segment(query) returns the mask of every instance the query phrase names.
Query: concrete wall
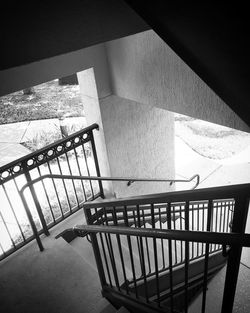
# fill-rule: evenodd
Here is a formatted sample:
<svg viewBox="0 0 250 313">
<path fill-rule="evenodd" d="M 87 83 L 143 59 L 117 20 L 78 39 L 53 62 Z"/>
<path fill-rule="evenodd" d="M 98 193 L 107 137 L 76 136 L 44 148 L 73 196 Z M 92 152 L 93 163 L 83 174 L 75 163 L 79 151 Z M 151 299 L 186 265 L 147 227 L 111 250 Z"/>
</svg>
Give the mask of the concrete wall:
<svg viewBox="0 0 250 313">
<path fill-rule="evenodd" d="M 94 69 L 92 68 L 77 73 L 78 80 L 86 119 L 88 126 L 96 122 L 99 126 L 99 131 L 94 131 L 94 136 L 101 176 L 111 176 L 110 172 L 109 161 L 107 155 L 106 145 L 103 126 L 99 103 L 99 95 L 102 96 L 109 94 L 110 90 L 107 88 L 109 80 L 108 75 L 105 59 L 103 59 L 103 63 L 99 67 Z M 105 196 L 108 197 L 113 195 L 113 187 L 111 182 L 107 182 L 103 181 L 103 185 Z M 96 173 L 93 174 L 95 177 Z"/>
<path fill-rule="evenodd" d="M 103 44 L 99 44 L 88 48 L 76 51 L 66 54 L 46 59 L 41 61 L 35 62 L 18 67 L 16 67 L 6 70 L 0 71 L 0 96 L 2 96 L 28 87 L 33 86 L 55 79 L 66 76 L 94 67 L 97 81 L 102 81 L 102 85 L 99 88 L 100 96 L 106 96 L 110 91 L 109 80 L 102 79 L 103 71 L 103 64 L 105 64 L 106 60 L 105 48 Z"/>
<path fill-rule="evenodd" d="M 118 96 L 130 99 L 145 104 L 154 106 L 201 119 L 226 126 L 246 131 L 250 131 L 248 126 L 197 76 L 158 36 L 158 35 L 151 30 L 109 42 L 106 45 L 112 80 L 113 93 Z"/>
<path fill-rule="evenodd" d="M 174 160 L 174 123 L 173 114 L 167 111 L 155 107 L 142 104 L 115 96 L 111 96 L 100 100 L 100 107 L 109 163 L 111 175 L 113 177 L 157 178 L 161 178 L 170 179 L 175 177 Z M 161 192 L 167 191 L 171 189 L 168 183 L 135 182 L 129 188 L 126 182 L 118 182 L 113 184 L 115 193 L 117 197 L 122 197 Z"/>
</svg>

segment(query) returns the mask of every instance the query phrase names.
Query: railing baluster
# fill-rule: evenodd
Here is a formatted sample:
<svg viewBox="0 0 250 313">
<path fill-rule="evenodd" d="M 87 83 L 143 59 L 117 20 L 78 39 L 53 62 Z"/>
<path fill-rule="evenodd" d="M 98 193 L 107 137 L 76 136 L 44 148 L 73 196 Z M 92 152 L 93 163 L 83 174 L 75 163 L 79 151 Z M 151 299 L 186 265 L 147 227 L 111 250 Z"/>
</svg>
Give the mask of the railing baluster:
<svg viewBox="0 0 250 313">
<path fill-rule="evenodd" d="M 199 209 L 197 209 L 197 229 L 199 232 L 200 228 L 200 220 L 199 222 L 200 218 Z M 195 244 L 197 245 L 197 256 L 199 256 L 199 243 Z"/>
<path fill-rule="evenodd" d="M 151 273 L 151 263 L 149 253 L 148 239 L 147 237 L 145 238 L 146 246 L 147 258 L 148 262 L 149 274 Z M 142 216 L 144 228 L 146 228 L 146 224 L 144 210 L 142 210 Z"/>
<path fill-rule="evenodd" d="M 24 195 L 25 194 L 20 193 L 20 196 L 25 210 L 30 224 L 32 229 L 38 245 L 41 252 L 42 250 L 43 252 L 44 248 L 39 235 L 34 221 L 32 215 L 30 211 Z"/>
<path fill-rule="evenodd" d="M 127 281 L 126 273 L 125 264 L 123 256 L 122 247 L 120 237 L 121 236 L 117 234 L 116 237 L 119 251 L 122 267 L 122 269 L 124 280 L 125 285 L 127 294 L 129 294 L 129 291 Z M 117 217 L 116 212 L 116 210 L 114 206 L 113 209 L 113 216 L 114 224 L 117 225 L 118 225 Z"/>
<path fill-rule="evenodd" d="M 41 206 L 36 193 L 33 185 L 30 185 L 29 187 L 34 203 L 39 217 L 43 228 L 45 235 L 49 236 L 49 231 L 43 214 Z M 31 182 L 32 181 L 29 170 L 28 171 L 26 162 L 24 162 L 23 167 L 25 171 L 24 172 L 27 182 Z M 26 201 L 25 200 L 26 210 L 28 207 L 28 205 Z M 25 197 L 21 197 L 23 201 L 24 198 Z M 20 194 L 19 190 L 18 188 L 18 191 Z M 36 227 L 35 225 L 34 223 L 34 227 Z M 15 182 L 15 179 L 14 180 Z M 27 210 L 26 211 L 27 213 Z M 34 232 L 34 229 L 33 230 Z"/>
<path fill-rule="evenodd" d="M 170 303 L 171 313 L 174 311 L 173 291 L 173 279 L 172 262 L 172 240 L 168 239 L 168 246 L 169 264 L 169 273 L 170 279 L 169 277 L 170 287 Z M 169 230 L 171 230 L 171 203 L 168 203 L 167 206 L 167 225 Z"/>
<path fill-rule="evenodd" d="M 91 241 L 95 258 L 99 275 L 100 280 L 102 288 L 107 283 L 106 280 L 102 259 L 96 234 L 92 233 L 91 235 L 90 233 Z M 108 265 L 105 249 L 103 240 L 102 235 L 102 233 L 100 233 L 100 237 L 102 248 L 104 258 L 108 275 L 108 276 L 111 288 L 112 287 L 112 283 Z M 92 218 L 91 213 L 91 209 L 84 209 L 84 211 L 86 219 L 88 225 L 91 224 Z M 97 212 L 97 210 L 95 207 L 95 212 Z"/>
<path fill-rule="evenodd" d="M 209 218 L 209 203 L 211 202 L 211 210 L 210 225 L 210 231 L 213 231 L 213 227 L 214 215 L 214 205 L 212 200 L 211 199 L 208 203 L 207 216 L 207 222 Z M 214 250 L 213 247 L 215 245 L 211 244 L 210 245 L 209 252 L 212 252 Z"/>
<path fill-rule="evenodd" d="M 157 303 L 160 308 L 160 298 L 159 281 L 158 263 L 157 247 L 156 240 L 156 238 L 153 238 L 153 247 L 154 251 L 155 269 L 156 283 L 157 299 Z M 152 224 L 152 228 L 155 228 L 155 217 L 154 210 L 154 206 L 152 203 L 151 208 Z M 146 276 L 145 279 L 146 281 Z"/>
<path fill-rule="evenodd" d="M 64 188 L 65 193 L 67 200 L 69 211 L 72 212 L 72 208 L 71 207 L 68 193 L 65 182 L 65 179 L 62 179 L 62 181 Z M 62 171 L 59 159 L 58 158 L 57 156 L 56 158 L 60 174 L 61 175 L 62 175 Z M 63 215 L 64 217 L 64 214 Z"/>
<path fill-rule="evenodd" d="M 4 184 L 2 186 L 3 190 L 8 202 L 12 212 L 16 221 L 16 225 L 17 224 L 23 239 L 24 242 L 26 240 L 22 229 L 19 222 L 14 209 L 11 201 L 8 194 Z"/>
<path fill-rule="evenodd" d="M 143 275 L 142 266 L 143 268 L 142 261 L 142 257 L 141 252 L 140 241 L 138 237 L 136 237 L 138 251 L 140 263 L 141 272 L 141 276 L 143 276 Z M 137 223 L 136 219 L 135 212 L 133 209 L 132 213 L 135 226 L 136 227 L 138 225 L 139 221 Z"/>
<path fill-rule="evenodd" d="M 84 144 L 82 144 L 83 153 L 86 167 L 88 177 L 89 175 L 90 177 L 90 173 L 87 159 L 87 158 Z M 93 200 L 94 194 L 93 188 L 92 184 L 92 181 L 89 181 L 90 188 L 91 190 L 92 198 Z"/>
<path fill-rule="evenodd" d="M 204 228 L 205 221 L 204 218 L 204 212 L 205 208 L 204 207 L 204 202 L 202 205 L 202 231 L 206 230 Z M 202 242 L 202 250 L 201 255 L 203 255 L 204 248 L 204 244 Z"/>
<path fill-rule="evenodd" d="M 95 143 L 93 132 L 92 130 L 90 133 L 90 138 L 92 149 L 94 159 L 96 166 L 96 173 L 99 178 L 101 176 L 99 164 L 97 154 Z M 103 199 L 104 197 L 104 192 L 103 188 L 102 183 L 101 181 L 98 181 L 100 193 L 100 195 Z"/>
<path fill-rule="evenodd" d="M 2 254 L 4 258 L 6 256 L 6 254 L 2 246 L 1 241 L 0 244 L 0 250 L 2 251 L 1 255 Z M 0 259 L 1 261 L 1 257 Z"/>
<path fill-rule="evenodd" d="M 79 201 L 76 189 L 74 180 L 72 178 L 72 183 L 76 199 L 78 207 L 79 207 L 80 204 Z M 72 172 L 68 156 L 67 152 L 65 152 L 66 159 L 70 175 L 72 175 Z"/>
<path fill-rule="evenodd" d="M 49 208 L 52 216 L 52 218 L 55 224 L 55 218 L 54 213 L 52 209 L 51 205 L 47 192 L 45 185 L 43 180 L 41 181 L 43 188 L 44 192 L 48 203 L 49 204 Z M 39 165 L 37 168 L 39 176 L 41 177 L 41 173 Z"/>
<path fill-rule="evenodd" d="M 206 301 L 207 285 L 208 267 L 209 248 L 209 244 L 207 242 L 205 245 L 205 258 L 204 269 L 203 288 L 202 307 L 202 313 L 205 313 Z M 211 200 L 209 200 L 208 205 L 208 211 L 207 222 L 207 226 L 206 230 L 209 231 L 211 230 L 211 223 L 213 206 Z"/>
<path fill-rule="evenodd" d="M 145 292 L 146 302 L 149 302 L 148 294 L 148 290 L 146 274 L 145 261 L 144 257 L 144 253 L 142 237 L 139 237 L 141 254 L 142 261 L 141 266 L 142 273 L 144 282 L 144 286 Z M 136 207 L 137 209 L 138 226 L 139 228 L 141 227 L 140 220 L 140 212 L 138 204 Z"/>
<path fill-rule="evenodd" d="M 189 258 L 189 241 L 186 241 L 185 244 L 185 313 L 189 312 L 188 311 L 188 280 L 189 280 L 188 276 Z M 185 205 L 185 230 L 189 230 L 189 201 L 187 201 Z"/>
<path fill-rule="evenodd" d="M 194 230 L 194 208 L 192 204 L 191 208 L 192 216 L 192 230 Z M 194 258 L 194 242 L 192 242 L 192 258 Z"/>
<path fill-rule="evenodd" d="M 230 206 L 230 202 L 228 202 L 227 211 L 226 227 L 226 232 L 229 232 L 229 220 Z"/>
<path fill-rule="evenodd" d="M 112 244 L 111 235 L 109 234 L 107 234 L 107 244 L 109 253 L 112 266 L 113 270 L 114 277 L 116 285 L 119 291 L 120 289 L 119 281 L 118 277 L 116 264 L 114 256 L 113 246 Z M 104 206 L 103 210 L 104 208 L 105 221 L 107 226 L 109 225 L 107 215 L 106 209 Z"/>
<path fill-rule="evenodd" d="M 175 254 L 175 264 L 176 264 L 178 263 L 177 258 L 177 244 L 176 240 L 174 240 Z M 174 227 L 174 229 L 176 229 L 176 225 L 175 212 L 175 206 L 174 204 L 170 207 L 173 208 L 174 222 L 173 221 Z M 182 258 L 182 250 L 181 252 L 181 260 Z M 181 220 L 181 216 L 180 219 L 180 223 L 182 222 Z"/>
<path fill-rule="evenodd" d="M 134 285 L 136 298 L 138 298 L 138 293 L 136 280 L 136 276 L 134 263 L 132 247 L 131 243 L 131 239 L 129 235 L 128 234 L 127 238 L 129 250 L 130 257 L 131 263 L 132 272 Z M 128 219 L 127 208 L 128 207 L 124 206 L 124 216 L 125 226 L 129 226 Z"/>
<path fill-rule="evenodd" d="M 58 202 L 62 217 L 64 216 L 63 213 L 62 207 L 61 204 L 58 193 L 54 179 L 52 177 L 52 182 L 54 190 L 56 195 L 57 201 Z M 52 174 L 52 170 L 51 169 L 50 164 L 51 163 L 47 162 L 48 170 L 49 168 L 49 173 Z"/>
<path fill-rule="evenodd" d="M 216 213 L 215 226 L 215 230 L 217 233 L 218 229 L 218 202 L 216 205 Z M 216 251 L 219 247 L 219 245 L 215 244 L 215 249 Z"/>
<path fill-rule="evenodd" d="M 226 214 L 226 202 L 224 202 L 224 208 L 223 221 L 223 232 L 225 232 L 225 228 Z"/>
<path fill-rule="evenodd" d="M 165 262 L 164 247 L 164 243 L 162 238 L 160 239 L 161 241 L 161 246 L 162 262 L 162 269 L 166 268 L 165 267 Z M 161 208 L 159 208 L 159 213 L 160 225 L 160 229 L 162 229 L 162 219 Z"/>
<path fill-rule="evenodd" d="M 109 282 L 111 287 L 113 287 L 112 280 L 111 281 L 111 276 L 109 268 L 107 259 L 106 250 L 104 244 L 104 242 L 103 237 L 101 232 L 100 234 L 100 238 L 102 247 L 103 253 L 104 258 L 107 271 Z"/>
<path fill-rule="evenodd" d="M 11 241 L 14 248 L 16 248 L 16 247 L 15 243 L 10 233 L 9 229 L 3 216 L 1 210 L 0 211 L 0 217 L 4 225 L 8 235 Z"/>
<path fill-rule="evenodd" d="M 74 151 L 74 155 L 76 160 L 78 171 L 80 176 L 82 176 L 82 172 L 81 171 L 79 162 L 77 152 L 75 146 L 73 150 Z M 86 202 L 87 198 L 85 188 L 82 180 L 81 179 L 81 183 L 84 195 L 85 200 Z"/>
</svg>

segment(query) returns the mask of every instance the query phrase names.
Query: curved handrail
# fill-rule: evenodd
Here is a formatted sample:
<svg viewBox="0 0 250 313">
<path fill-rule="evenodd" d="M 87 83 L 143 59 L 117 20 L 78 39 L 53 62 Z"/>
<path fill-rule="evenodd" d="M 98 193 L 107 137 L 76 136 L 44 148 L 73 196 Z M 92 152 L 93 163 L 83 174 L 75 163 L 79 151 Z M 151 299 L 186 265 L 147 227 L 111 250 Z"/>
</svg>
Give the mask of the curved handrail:
<svg viewBox="0 0 250 313">
<path fill-rule="evenodd" d="M 200 182 L 200 178 L 199 174 L 194 174 L 191 178 L 187 179 L 154 179 L 144 178 L 122 177 L 102 177 L 92 176 L 70 175 L 48 174 L 44 175 L 42 175 L 39 177 L 31 181 L 26 183 L 21 189 L 20 192 L 23 193 L 23 192 L 27 187 L 47 178 L 62 179 L 66 179 L 87 180 L 108 181 L 126 181 L 128 182 L 128 186 L 133 182 L 137 181 L 150 182 L 171 182 L 169 183 L 178 182 L 190 182 L 196 178 L 196 183 L 192 190 L 196 188 Z"/>
<path fill-rule="evenodd" d="M 236 245 L 244 247 L 250 247 L 250 234 L 228 233 L 215 232 L 197 231 L 175 230 L 158 229 L 146 228 L 140 228 L 120 226 L 89 225 L 76 225 L 71 229 L 79 236 L 81 236 L 81 232 L 85 237 L 86 232 L 91 233 L 100 233 L 98 232 L 123 235 L 145 237 L 157 238 L 175 240 L 191 242 L 211 243 L 215 244 L 230 245 Z"/>
</svg>

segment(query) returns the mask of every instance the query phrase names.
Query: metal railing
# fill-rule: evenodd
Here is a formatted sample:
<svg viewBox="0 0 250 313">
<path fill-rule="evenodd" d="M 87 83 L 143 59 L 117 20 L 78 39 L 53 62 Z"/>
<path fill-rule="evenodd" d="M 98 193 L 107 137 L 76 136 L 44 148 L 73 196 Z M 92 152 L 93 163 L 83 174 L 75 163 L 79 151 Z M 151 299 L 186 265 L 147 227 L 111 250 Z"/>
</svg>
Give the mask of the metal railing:
<svg viewBox="0 0 250 313">
<path fill-rule="evenodd" d="M 248 184 L 169 193 L 109 201 L 88 203 L 83 204 L 88 225 L 73 228 L 78 236 L 86 236 L 86 231 L 90 234 L 102 287 L 103 293 L 109 299 L 118 299 L 126 306 L 139 309 L 145 312 L 188 312 L 190 300 L 199 291 L 202 295 L 200 312 L 206 312 L 207 287 L 209 279 L 221 268 L 227 263 L 225 279 L 223 283 L 224 292 L 222 302 L 221 312 L 232 312 L 240 261 L 242 246 L 250 246 L 250 235 L 244 234 L 249 202 L 250 186 Z"/>
<path fill-rule="evenodd" d="M 175 182 L 191 182 L 196 179 L 195 189 L 199 183 L 199 175 L 195 175 L 188 179 L 157 179 L 137 178 L 129 177 L 125 178 L 115 177 L 100 177 L 100 173 L 94 140 L 93 130 L 98 128 L 98 124 L 94 124 L 67 137 L 6 165 L 0 168 L 0 197 L 5 201 L 0 212 L 0 234 L 4 241 L 0 241 L 0 259 L 7 256 L 35 238 L 41 251 L 43 248 L 39 235 L 44 233 L 48 236 L 50 228 L 81 208 L 84 202 L 100 197 L 104 198 L 102 181 L 127 181 L 129 186 L 134 182 L 138 181 L 149 182 L 168 182 L 172 184 Z M 45 181 L 48 177 L 49 181 Z"/>
<path fill-rule="evenodd" d="M 124 178 L 118 177 L 103 177 L 93 176 L 69 175 L 55 174 L 49 173 L 51 174 L 42 175 L 29 181 L 27 181 L 19 191 L 19 194 L 31 227 L 35 238 L 39 247 L 42 252 L 43 250 L 43 246 L 39 236 L 41 232 L 37 227 L 36 223 L 35 223 L 31 212 L 30 207 L 24 193 L 28 187 L 33 190 L 36 183 L 41 182 L 43 186 L 46 179 L 52 180 L 54 185 L 56 185 L 55 182 L 57 180 L 63 181 L 65 186 L 65 181 L 70 180 L 75 186 L 75 181 L 90 181 L 91 184 L 93 180 L 94 181 L 98 181 L 101 192 L 96 197 L 92 197 L 91 201 L 100 195 L 104 198 L 102 187 L 102 181 L 128 181 L 128 186 L 130 185 L 129 182 L 133 181 L 156 182 L 170 182 L 170 184 L 177 182 L 190 182 L 196 179 L 196 183 L 192 189 L 196 187 L 199 183 L 199 175 L 197 174 L 193 176 L 189 179 L 156 179 L 136 178 L 128 177 Z M 39 214 L 44 218 L 43 213 L 41 209 L 41 205 L 37 196 L 36 201 L 36 207 Z M 46 235 L 48 229 L 46 223 L 42 223 L 43 229 Z M 78 201 L 78 206 L 75 208 L 79 209 L 83 205 L 84 201 L 80 203 Z M 58 202 L 60 205 L 60 199 L 58 196 Z M 99 167 L 97 172 L 99 173 Z"/>
<path fill-rule="evenodd" d="M 24 157 L 16 160 L 0 168 L 0 197 L 1 201 L 0 218 L 0 259 L 5 257 L 18 249 L 42 233 L 49 234 L 49 228 L 58 223 L 68 216 L 80 209 L 83 203 L 88 200 L 103 196 L 103 190 L 101 181 L 97 182 L 93 182 L 88 180 L 82 180 L 76 181 L 72 179 L 57 181 L 53 178 L 45 183 L 42 179 L 35 187 L 31 182 L 46 175 L 58 174 L 59 175 L 73 175 L 100 176 L 100 174 L 94 140 L 93 131 L 98 129 L 98 125 L 94 124 L 90 126 Z M 31 183 L 24 197 L 21 192 L 22 186 Z M 26 207 L 29 208 L 27 213 Z"/>
</svg>

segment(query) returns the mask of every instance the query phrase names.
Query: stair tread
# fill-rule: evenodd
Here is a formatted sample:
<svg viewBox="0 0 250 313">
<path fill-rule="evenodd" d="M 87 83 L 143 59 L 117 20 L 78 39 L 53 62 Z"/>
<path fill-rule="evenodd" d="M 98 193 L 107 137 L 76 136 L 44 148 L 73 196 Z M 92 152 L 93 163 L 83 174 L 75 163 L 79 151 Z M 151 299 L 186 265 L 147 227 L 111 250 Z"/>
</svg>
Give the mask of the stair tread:
<svg viewBox="0 0 250 313">
<path fill-rule="evenodd" d="M 97 272 L 97 269 L 94 254 L 93 249 L 91 244 L 87 239 L 86 237 L 82 238 L 83 237 L 77 237 L 68 244 L 73 248 L 76 253 L 82 257 L 89 266 L 91 266 L 92 269 Z"/>
<path fill-rule="evenodd" d="M 56 258 L 60 257 L 61 262 L 63 262 L 63 270 L 67 272 L 66 276 L 62 275 L 62 269 L 55 268 L 60 276 L 58 284 L 58 288 L 63 290 L 63 284 L 72 284 L 72 289 L 77 288 L 81 288 L 83 291 L 83 296 L 81 299 L 81 306 L 85 308 L 86 312 L 93 313 L 97 313 L 96 308 L 97 303 L 102 300 L 101 289 L 99 277 L 96 271 L 93 271 L 92 267 L 78 254 L 76 252 L 64 239 L 60 238 L 57 241 L 57 246 L 58 252 L 55 253 L 55 261 L 56 263 Z M 64 276 L 65 277 L 70 277 L 70 279 L 65 280 Z M 65 254 L 67 256 L 64 259 Z"/>
</svg>

